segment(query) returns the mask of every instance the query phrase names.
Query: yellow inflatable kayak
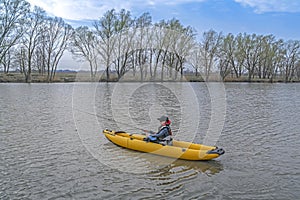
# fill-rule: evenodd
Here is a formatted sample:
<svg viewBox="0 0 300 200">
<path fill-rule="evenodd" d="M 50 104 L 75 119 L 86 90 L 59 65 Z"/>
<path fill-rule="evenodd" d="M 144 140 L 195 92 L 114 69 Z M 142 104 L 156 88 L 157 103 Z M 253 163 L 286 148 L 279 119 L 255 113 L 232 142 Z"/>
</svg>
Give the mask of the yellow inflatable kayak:
<svg viewBox="0 0 300 200">
<path fill-rule="evenodd" d="M 103 133 L 106 137 L 109 140 L 113 143 L 119 146 L 130 149 L 138 151 L 150 153 L 163 156 L 187 160 L 210 160 L 216 158 L 225 153 L 225 151 L 221 148 L 216 147 L 212 146 L 207 146 L 199 144 L 189 142 L 179 141 L 173 140 L 172 146 L 156 143 L 144 141 L 147 136 L 140 134 L 132 134 L 121 131 L 104 130 Z"/>
</svg>

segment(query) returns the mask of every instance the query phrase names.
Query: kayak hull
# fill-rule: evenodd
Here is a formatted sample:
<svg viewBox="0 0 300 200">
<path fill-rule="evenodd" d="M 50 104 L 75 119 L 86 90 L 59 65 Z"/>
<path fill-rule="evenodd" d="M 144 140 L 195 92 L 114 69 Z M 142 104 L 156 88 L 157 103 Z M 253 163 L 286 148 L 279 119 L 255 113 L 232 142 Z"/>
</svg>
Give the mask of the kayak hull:
<svg viewBox="0 0 300 200">
<path fill-rule="evenodd" d="M 143 140 L 147 137 L 141 134 L 132 134 L 124 132 L 119 131 L 119 132 L 108 130 L 104 130 L 103 133 L 106 137 L 109 140 L 113 143 L 119 146 L 129 149 L 158 155 L 187 160 L 209 160 L 214 159 L 225 153 L 224 150 L 214 146 L 209 146 L 198 144 L 187 142 L 173 140 L 173 144 L 172 146 L 149 142 Z"/>
</svg>

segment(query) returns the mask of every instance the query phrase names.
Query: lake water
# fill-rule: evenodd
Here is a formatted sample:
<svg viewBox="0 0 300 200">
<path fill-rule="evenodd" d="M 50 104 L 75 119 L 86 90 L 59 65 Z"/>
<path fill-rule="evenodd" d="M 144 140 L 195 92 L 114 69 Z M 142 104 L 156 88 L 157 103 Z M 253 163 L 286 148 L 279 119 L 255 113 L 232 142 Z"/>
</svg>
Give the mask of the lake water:
<svg viewBox="0 0 300 200">
<path fill-rule="evenodd" d="M 229 83 L 223 84 L 187 83 L 83 83 L 71 84 L 0 84 L 0 199 L 300 199 L 300 84 L 269 84 Z M 188 141 L 202 142 L 224 148 L 226 153 L 215 160 L 206 162 L 183 161 L 126 150 L 111 143 L 102 135 L 102 130 L 106 128 L 139 133 L 141 128 L 155 130 L 159 124 L 156 118 L 163 114 L 169 115 L 172 121 L 172 128 L 175 138 Z"/>
</svg>

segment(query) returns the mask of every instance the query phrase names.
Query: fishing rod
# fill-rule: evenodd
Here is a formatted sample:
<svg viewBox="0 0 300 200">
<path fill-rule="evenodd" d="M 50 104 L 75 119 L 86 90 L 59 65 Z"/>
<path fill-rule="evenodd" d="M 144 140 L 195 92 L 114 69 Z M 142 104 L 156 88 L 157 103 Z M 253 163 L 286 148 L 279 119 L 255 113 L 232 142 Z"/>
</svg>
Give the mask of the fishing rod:
<svg viewBox="0 0 300 200">
<path fill-rule="evenodd" d="M 73 109 L 80 112 L 94 116 L 108 120 L 112 120 L 108 118 L 101 115 L 101 116 L 95 113 L 93 113 L 85 111 L 72 107 L 72 109 Z M 124 122 L 117 121 L 113 119 L 115 122 L 131 127 L 142 131 L 148 133 L 153 133 L 155 132 L 151 131 L 143 129 L 137 127 Z"/>
</svg>

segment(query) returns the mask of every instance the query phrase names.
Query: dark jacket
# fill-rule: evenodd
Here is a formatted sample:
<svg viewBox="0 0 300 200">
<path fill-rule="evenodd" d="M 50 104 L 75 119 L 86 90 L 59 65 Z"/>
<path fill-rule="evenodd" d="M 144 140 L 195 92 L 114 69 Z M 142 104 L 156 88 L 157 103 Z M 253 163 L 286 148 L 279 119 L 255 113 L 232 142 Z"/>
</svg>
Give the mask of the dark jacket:
<svg viewBox="0 0 300 200">
<path fill-rule="evenodd" d="M 170 127 L 168 126 L 164 126 L 160 128 L 159 132 L 155 133 L 157 134 L 151 135 L 153 136 L 160 140 L 161 140 L 170 135 Z"/>
</svg>

